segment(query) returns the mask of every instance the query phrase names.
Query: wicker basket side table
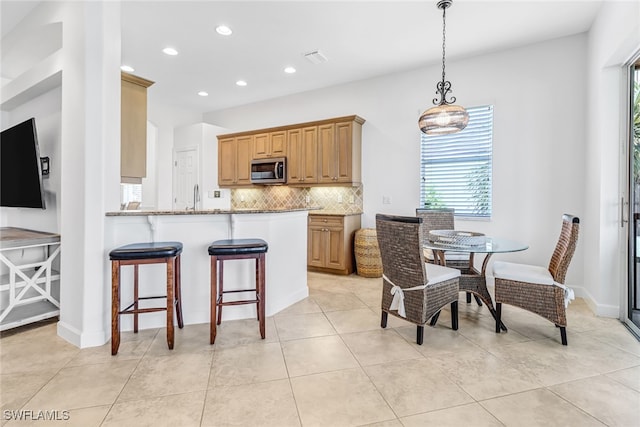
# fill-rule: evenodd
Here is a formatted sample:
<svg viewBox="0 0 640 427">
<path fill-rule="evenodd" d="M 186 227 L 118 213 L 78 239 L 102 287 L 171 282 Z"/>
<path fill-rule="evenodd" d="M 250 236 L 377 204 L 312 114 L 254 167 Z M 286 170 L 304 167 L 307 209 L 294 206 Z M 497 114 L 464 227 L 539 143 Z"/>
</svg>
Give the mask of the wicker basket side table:
<svg viewBox="0 0 640 427">
<path fill-rule="evenodd" d="M 359 276 L 371 278 L 381 277 L 383 272 L 382 263 L 377 238 L 376 230 L 372 228 L 366 228 L 355 231 L 354 250 L 356 261 L 356 271 Z"/>
</svg>

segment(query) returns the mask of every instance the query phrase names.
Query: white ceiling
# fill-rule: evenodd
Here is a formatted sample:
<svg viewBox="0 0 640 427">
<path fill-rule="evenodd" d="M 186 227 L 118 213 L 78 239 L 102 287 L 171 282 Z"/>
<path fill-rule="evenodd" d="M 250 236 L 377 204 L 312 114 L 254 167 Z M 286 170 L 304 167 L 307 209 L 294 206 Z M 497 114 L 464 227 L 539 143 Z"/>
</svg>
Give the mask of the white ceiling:
<svg viewBox="0 0 640 427">
<path fill-rule="evenodd" d="M 150 89 L 149 96 L 152 101 L 200 112 L 213 111 L 272 98 L 439 63 L 442 52 L 442 13 L 436 6 L 437 0 L 339 1 L 317 0 L 261 1 L 142 1 L 122 0 L 122 62 L 133 66 L 136 74 L 156 82 Z M 456 0 L 447 12 L 447 64 L 456 59 L 588 31 L 603 1 L 597 0 L 567 1 L 547 0 Z M 10 4 L 21 5 L 24 14 L 30 10 L 24 3 L 2 0 L 2 32 L 13 24 L 5 22 Z M 326 63 L 314 65 L 304 58 L 303 53 L 319 49 L 329 59 Z M 229 25 L 235 33 L 228 37 L 219 36 L 214 29 L 219 24 Z M 180 53 L 171 58 L 160 51 L 167 46 L 175 47 Z M 297 73 L 290 75 L 283 72 L 284 66 L 297 67 Z M 239 78 L 248 81 L 246 88 L 234 84 Z M 18 12 L 9 14 L 11 20 L 21 18 Z M 197 95 L 197 91 L 208 91 L 206 99 Z M 434 86 L 440 76 L 433 75 Z"/>
</svg>

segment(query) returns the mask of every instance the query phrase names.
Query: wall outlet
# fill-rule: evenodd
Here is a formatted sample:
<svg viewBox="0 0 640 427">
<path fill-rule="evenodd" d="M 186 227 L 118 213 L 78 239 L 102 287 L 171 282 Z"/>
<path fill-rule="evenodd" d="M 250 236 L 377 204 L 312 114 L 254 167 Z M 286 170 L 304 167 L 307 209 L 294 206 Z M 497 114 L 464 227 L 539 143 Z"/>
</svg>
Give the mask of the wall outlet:
<svg viewBox="0 0 640 427">
<path fill-rule="evenodd" d="M 349 198 L 349 202 L 350 204 L 354 204 L 355 202 L 355 198 L 352 194 Z"/>
<path fill-rule="evenodd" d="M 310 203 L 311 199 L 312 198 L 308 195 L 306 195 L 305 199 L 307 204 Z"/>
<path fill-rule="evenodd" d="M 391 204 L 391 197 L 389 196 L 383 196 L 382 201 L 383 204 Z"/>
<path fill-rule="evenodd" d="M 214 198 L 220 198 L 221 196 L 221 192 L 219 190 L 215 190 L 214 193 Z"/>
<path fill-rule="evenodd" d="M 340 193 L 337 197 L 337 201 L 338 203 L 342 203 L 343 202 L 343 198 L 341 194 Z"/>
</svg>

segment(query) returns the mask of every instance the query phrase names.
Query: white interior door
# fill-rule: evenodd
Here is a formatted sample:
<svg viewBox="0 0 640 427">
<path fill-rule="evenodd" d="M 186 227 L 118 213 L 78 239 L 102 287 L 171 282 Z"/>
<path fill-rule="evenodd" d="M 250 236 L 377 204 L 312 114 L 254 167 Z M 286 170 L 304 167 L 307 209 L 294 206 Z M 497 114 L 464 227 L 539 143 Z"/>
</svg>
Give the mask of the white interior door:
<svg viewBox="0 0 640 427">
<path fill-rule="evenodd" d="M 176 150 L 174 157 L 174 209 L 181 210 L 198 208 L 198 203 L 200 198 L 199 191 L 199 173 L 198 169 L 199 159 L 198 147 L 188 148 L 189 149 Z"/>
</svg>

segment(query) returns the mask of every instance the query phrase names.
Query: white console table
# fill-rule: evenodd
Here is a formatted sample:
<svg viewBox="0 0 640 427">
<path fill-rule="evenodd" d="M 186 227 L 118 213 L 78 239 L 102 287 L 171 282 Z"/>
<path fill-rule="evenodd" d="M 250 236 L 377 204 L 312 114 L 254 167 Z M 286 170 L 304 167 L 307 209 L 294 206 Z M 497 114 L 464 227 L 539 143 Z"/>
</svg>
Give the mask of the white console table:
<svg viewBox="0 0 640 427">
<path fill-rule="evenodd" d="M 53 233 L 44 232 L 13 227 L 0 227 L 0 331 L 13 328 L 59 315 L 60 299 L 60 274 L 53 267 L 59 263 L 60 245 L 60 235 Z"/>
</svg>

